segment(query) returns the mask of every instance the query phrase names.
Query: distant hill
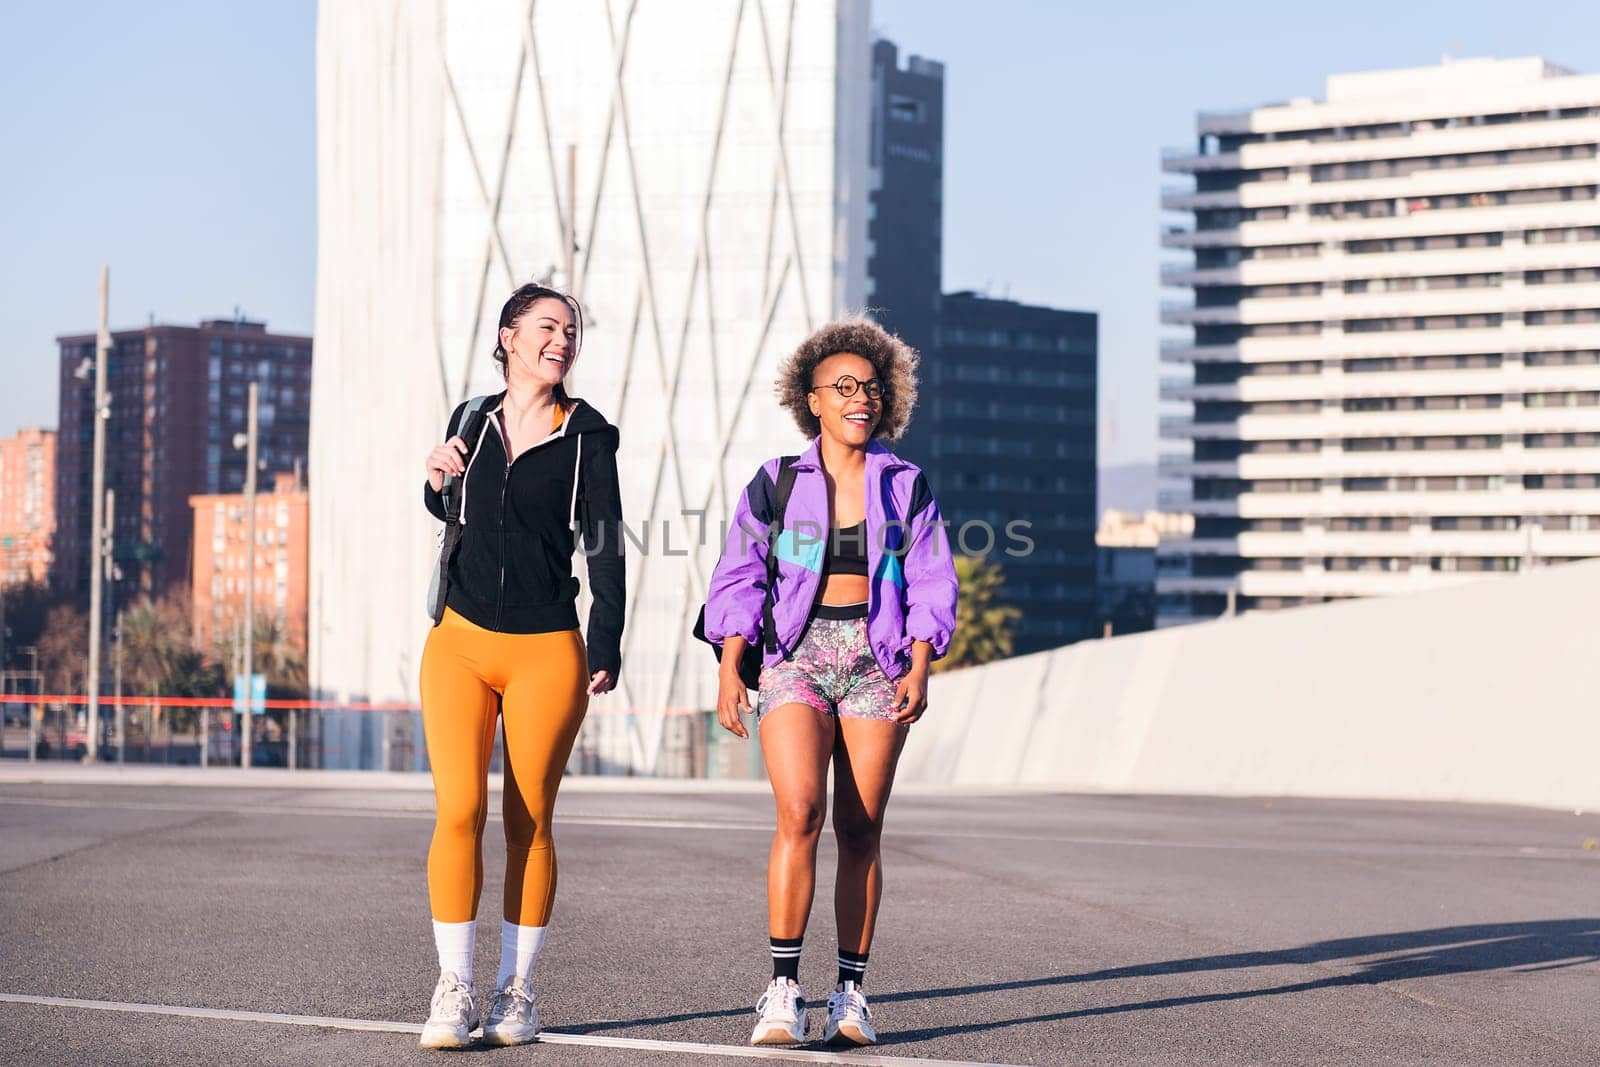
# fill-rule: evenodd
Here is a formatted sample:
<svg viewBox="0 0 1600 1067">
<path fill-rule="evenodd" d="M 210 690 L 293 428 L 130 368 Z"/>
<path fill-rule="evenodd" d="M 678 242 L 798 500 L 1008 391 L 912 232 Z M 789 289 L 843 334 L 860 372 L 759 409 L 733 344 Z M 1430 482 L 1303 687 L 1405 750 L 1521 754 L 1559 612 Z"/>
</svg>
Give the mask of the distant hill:
<svg viewBox="0 0 1600 1067">
<path fill-rule="evenodd" d="M 1155 507 L 1157 496 L 1157 466 L 1152 462 L 1111 465 L 1099 468 L 1097 481 L 1098 495 L 1098 510 L 1102 512 L 1108 508 L 1134 512 L 1141 512 Z"/>
</svg>

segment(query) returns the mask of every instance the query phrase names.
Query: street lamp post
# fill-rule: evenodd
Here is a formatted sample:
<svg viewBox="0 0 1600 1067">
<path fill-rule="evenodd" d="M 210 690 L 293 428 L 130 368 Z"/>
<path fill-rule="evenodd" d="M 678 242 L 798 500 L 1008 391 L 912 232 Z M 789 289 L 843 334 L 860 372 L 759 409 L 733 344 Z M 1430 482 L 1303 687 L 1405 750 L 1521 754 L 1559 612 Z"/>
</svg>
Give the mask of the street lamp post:
<svg viewBox="0 0 1600 1067">
<path fill-rule="evenodd" d="M 109 409 L 106 385 L 108 355 L 112 343 L 108 323 L 109 268 L 103 266 L 100 279 L 98 324 L 93 389 L 93 446 L 91 502 L 89 655 L 87 687 L 87 735 L 85 760 L 91 762 L 98 758 L 98 743 L 104 566 L 102 552 L 102 541 L 104 537 L 105 441 Z"/>
<path fill-rule="evenodd" d="M 39 721 L 42 714 L 42 704 L 36 702 L 28 710 L 28 751 L 27 758 L 30 763 L 37 761 L 38 738 Z M 32 676 L 35 697 L 43 691 L 41 679 L 37 666 L 37 646 L 31 646 L 25 650 L 30 655 Z"/>
<path fill-rule="evenodd" d="M 123 613 L 119 609 L 113 633 L 114 649 L 115 735 L 117 750 L 117 764 L 124 764 L 126 751 L 125 712 L 122 699 L 123 693 Z"/>
<path fill-rule="evenodd" d="M 253 683 L 254 597 L 256 578 L 256 501 L 258 434 L 258 381 L 249 382 L 246 445 L 247 466 L 245 480 L 245 503 L 247 542 L 242 664 L 245 690 L 244 709 L 241 722 L 241 766 L 247 768 L 252 765 L 254 688 Z"/>
<path fill-rule="evenodd" d="M 118 764 L 124 763 L 124 713 L 122 703 L 122 608 L 115 603 L 115 581 L 121 576 L 115 565 L 114 554 L 116 500 L 114 487 L 105 492 L 105 534 L 100 545 L 100 558 L 97 564 L 106 578 L 111 580 L 109 613 L 115 617 L 112 638 L 114 649 L 114 732 Z"/>
</svg>

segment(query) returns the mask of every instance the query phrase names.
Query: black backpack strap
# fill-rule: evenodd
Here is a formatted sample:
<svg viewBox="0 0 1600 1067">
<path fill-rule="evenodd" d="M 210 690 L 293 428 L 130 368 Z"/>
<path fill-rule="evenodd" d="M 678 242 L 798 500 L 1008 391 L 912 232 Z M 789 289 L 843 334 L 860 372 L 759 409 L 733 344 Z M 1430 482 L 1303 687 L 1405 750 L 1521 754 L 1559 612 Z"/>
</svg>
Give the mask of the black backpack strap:
<svg viewBox="0 0 1600 1067">
<path fill-rule="evenodd" d="M 767 532 L 766 587 L 762 611 L 762 631 L 766 652 L 773 652 L 777 649 L 773 609 L 778 568 L 777 551 L 778 538 L 782 531 L 785 512 L 795 479 L 794 465 L 799 456 L 785 456 L 781 458 L 773 506 L 773 516 Z"/>
<path fill-rule="evenodd" d="M 436 627 L 442 619 L 448 597 L 450 566 L 462 535 L 461 513 L 464 501 L 464 483 L 453 475 L 445 478 L 440 491 L 445 517 L 438 559 L 429 589 L 429 611 Z M 468 462 L 477 449 L 485 421 L 484 409 L 493 398 L 488 395 L 471 398 L 464 407 L 461 422 L 453 436 L 460 436 L 467 445 Z"/>
<path fill-rule="evenodd" d="M 472 397 L 467 403 L 463 412 L 461 424 L 453 436 L 460 436 L 467 447 L 468 462 L 477 450 L 487 416 L 484 409 L 493 398 L 490 394 Z M 462 494 L 459 490 L 460 479 L 451 474 L 445 478 L 441 491 L 446 524 L 451 526 L 459 524 L 461 511 Z"/>
</svg>

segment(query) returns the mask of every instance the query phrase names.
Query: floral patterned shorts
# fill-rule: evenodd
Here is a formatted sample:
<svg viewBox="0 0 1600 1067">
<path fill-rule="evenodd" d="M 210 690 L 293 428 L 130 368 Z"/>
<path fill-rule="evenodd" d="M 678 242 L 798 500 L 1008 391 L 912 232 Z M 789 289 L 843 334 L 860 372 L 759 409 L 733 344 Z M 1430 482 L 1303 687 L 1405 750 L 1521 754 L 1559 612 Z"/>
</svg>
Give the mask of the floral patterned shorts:
<svg viewBox="0 0 1600 1067">
<path fill-rule="evenodd" d="M 833 619 L 814 617 L 792 658 L 762 670 L 759 681 L 757 719 L 785 703 L 803 703 L 830 717 L 894 720 L 896 684 L 880 668 L 867 640 L 866 619 Z"/>
</svg>

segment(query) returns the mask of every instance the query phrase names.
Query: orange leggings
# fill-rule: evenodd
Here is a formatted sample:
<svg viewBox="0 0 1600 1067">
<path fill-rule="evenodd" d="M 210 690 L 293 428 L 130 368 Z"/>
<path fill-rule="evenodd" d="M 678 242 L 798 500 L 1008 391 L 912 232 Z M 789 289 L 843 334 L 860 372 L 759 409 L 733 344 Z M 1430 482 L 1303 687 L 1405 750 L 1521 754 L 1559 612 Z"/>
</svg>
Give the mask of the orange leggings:
<svg viewBox="0 0 1600 1067">
<path fill-rule="evenodd" d="M 421 702 L 427 750 L 435 788 L 437 818 L 427 861 L 431 916 L 442 923 L 475 920 L 483 882 L 482 838 L 488 811 L 487 773 L 493 748 L 497 715 L 503 720 L 505 757 L 503 812 L 507 854 L 504 900 L 504 918 L 517 925 L 544 926 L 548 922 L 558 877 L 550 823 L 559 783 L 587 708 L 589 675 L 585 646 L 577 630 L 529 634 L 508 634 L 484 630 L 449 609 L 428 637 L 421 662 Z"/>
</svg>

